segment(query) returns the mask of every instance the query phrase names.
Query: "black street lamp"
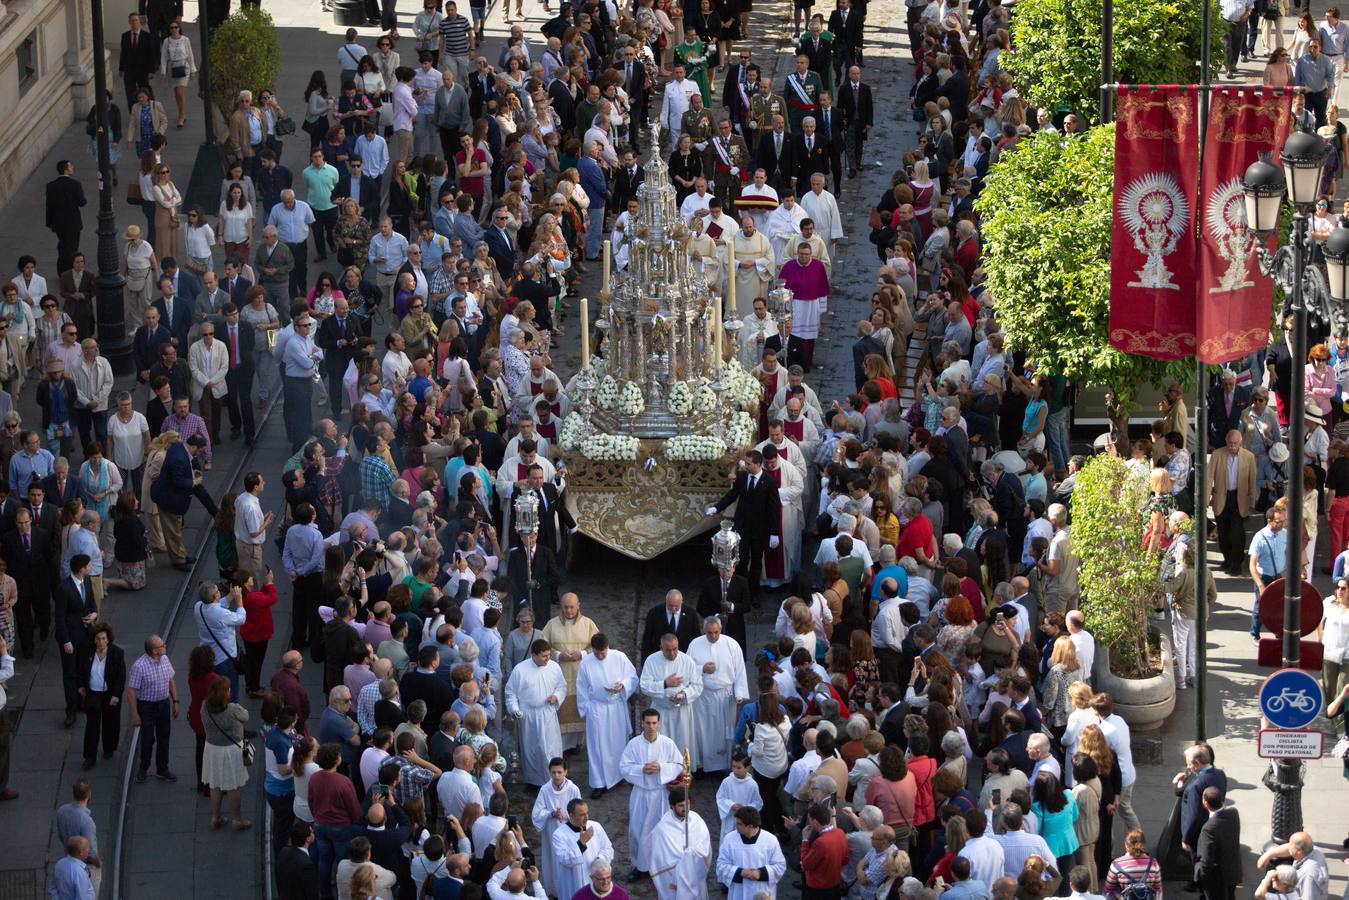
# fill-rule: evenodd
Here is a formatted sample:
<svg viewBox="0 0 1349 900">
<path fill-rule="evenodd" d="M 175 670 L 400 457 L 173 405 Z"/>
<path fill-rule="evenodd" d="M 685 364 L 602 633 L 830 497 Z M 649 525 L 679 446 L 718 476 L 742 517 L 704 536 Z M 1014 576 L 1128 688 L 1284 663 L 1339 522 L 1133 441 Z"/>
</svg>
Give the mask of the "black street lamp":
<svg viewBox="0 0 1349 900">
<path fill-rule="evenodd" d="M 90 0 L 94 65 L 96 132 L 99 174 L 99 210 L 97 218 L 97 335 L 100 354 L 108 359 L 115 374 L 124 375 L 134 372 L 132 341 L 125 328 L 124 286 L 125 280 L 121 273 L 116 221 L 113 209 L 108 111 L 109 107 L 104 36 L 102 0 Z"/>
</svg>

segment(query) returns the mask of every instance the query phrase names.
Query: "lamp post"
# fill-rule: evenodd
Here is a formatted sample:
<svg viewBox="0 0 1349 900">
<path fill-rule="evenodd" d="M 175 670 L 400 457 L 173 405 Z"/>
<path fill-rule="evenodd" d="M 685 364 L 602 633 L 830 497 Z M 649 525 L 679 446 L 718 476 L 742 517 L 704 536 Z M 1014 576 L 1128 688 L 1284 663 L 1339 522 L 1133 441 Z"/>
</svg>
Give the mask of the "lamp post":
<svg viewBox="0 0 1349 900">
<path fill-rule="evenodd" d="M 1284 588 L 1282 666 L 1297 668 L 1300 661 L 1301 625 L 1300 605 L 1303 557 L 1300 535 L 1303 512 L 1302 472 L 1305 464 L 1305 382 L 1300 372 L 1307 355 L 1308 311 L 1327 324 L 1333 320 L 1332 311 L 1342 316 L 1349 296 L 1349 229 L 1337 225 L 1322 249 L 1326 257 L 1329 280 L 1315 265 L 1307 265 L 1316 246 L 1309 232 L 1309 212 L 1318 198 L 1328 148 L 1319 137 L 1295 131 L 1286 141 L 1280 153 L 1283 171 L 1264 158 L 1250 165 L 1243 177 L 1246 224 L 1255 237 L 1253 247 L 1262 273 L 1273 278 L 1286 294 L 1282 320 L 1292 316 L 1292 382 L 1289 386 L 1289 423 L 1287 441 L 1290 454 L 1290 472 L 1287 484 L 1288 542 Z M 1302 764 L 1297 760 L 1275 760 L 1272 780 L 1268 775 L 1264 783 L 1275 793 L 1272 817 L 1274 835 L 1285 835 L 1301 829 Z M 1271 254 L 1265 246 L 1266 238 L 1277 230 L 1281 205 L 1286 197 L 1295 209 L 1289 243 Z"/>
<path fill-rule="evenodd" d="M 96 139 L 99 174 L 99 209 L 97 217 L 97 332 L 100 354 L 108 359 L 113 371 L 120 375 L 130 374 L 134 369 L 132 342 L 125 329 L 124 287 L 125 280 L 121 273 L 120 259 L 113 208 L 108 111 L 109 107 L 102 0 L 91 0 L 90 4 L 94 65 L 96 124 Z"/>
</svg>

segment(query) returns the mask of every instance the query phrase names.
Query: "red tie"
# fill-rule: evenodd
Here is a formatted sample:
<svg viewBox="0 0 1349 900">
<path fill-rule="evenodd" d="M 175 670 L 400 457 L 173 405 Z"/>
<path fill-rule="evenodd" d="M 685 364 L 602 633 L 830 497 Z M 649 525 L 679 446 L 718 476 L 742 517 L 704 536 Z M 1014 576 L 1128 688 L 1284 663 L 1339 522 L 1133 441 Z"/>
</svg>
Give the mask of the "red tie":
<svg viewBox="0 0 1349 900">
<path fill-rule="evenodd" d="M 135 49 L 137 44 L 138 32 L 133 31 L 131 34 L 131 41 L 130 41 L 132 49 Z"/>
<path fill-rule="evenodd" d="M 231 369 L 237 368 L 239 362 L 237 336 L 237 326 L 231 326 L 229 331 L 231 351 Z"/>
</svg>

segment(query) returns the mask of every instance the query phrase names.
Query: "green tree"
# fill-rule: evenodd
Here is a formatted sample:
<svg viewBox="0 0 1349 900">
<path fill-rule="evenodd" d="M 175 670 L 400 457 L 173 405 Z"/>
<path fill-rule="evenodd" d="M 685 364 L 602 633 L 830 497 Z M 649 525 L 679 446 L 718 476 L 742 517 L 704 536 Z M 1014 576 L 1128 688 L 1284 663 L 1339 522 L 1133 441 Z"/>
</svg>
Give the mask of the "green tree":
<svg viewBox="0 0 1349 900">
<path fill-rule="evenodd" d="M 1185 384 L 1193 378 L 1192 360 L 1163 361 L 1124 353 L 1108 345 L 1110 248 L 1114 150 L 1114 125 L 1097 127 L 1076 138 L 1042 132 L 1023 139 L 1014 152 L 1001 156 L 975 206 L 982 219 L 983 261 L 999 321 L 1011 347 L 1027 352 L 1044 371 L 1065 376 L 1079 385 L 1108 388 L 1107 407 L 1117 439 L 1127 435 L 1127 420 L 1142 383 L 1162 387 L 1171 380 Z"/>
<path fill-rule="evenodd" d="M 275 25 L 270 15 L 258 6 L 243 6 L 212 32 L 210 46 L 210 87 L 212 100 L 226 121 L 233 110 L 239 91 L 247 89 L 256 95 L 263 90 L 273 90 L 281 70 L 281 51 Z"/>
<path fill-rule="evenodd" d="M 1102 54 L 1102 0 L 1019 0 L 1013 20 L 1012 43 L 1015 50 L 1004 58 L 1025 101 L 1033 105 L 1054 108 L 1067 105 L 1094 122 L 1099 119 L 1099 92 Z M 1201 45 L 1201 7 L 1170 0 L 1114 0 L 1113 56 L 1115 80 L 1121 83 L 1182 84 L 1196 81 L 1195 65 Z M 1216 2 L 1211 3 L 1212 60 L 1222 60 L 1221 45 L 1227 29 Z"/>
<path fill-rule="evenodd" d="M 1116 455 L 1096 454 L 1079 472 L 1073 493 L 1072 547 L 1081 564 L 1079 575 L 1080 594 L 1079 603 L 1094 637 L 1110 649 L 1112 667 L 1119 675 L 1144 674 L 1148 667 L 1148 615 L 1157 604 L 1161 589 L 1159 556 L 1142 552 L 1149 492 L 1146 480 L 1131 473 L 1126 463 Z"/>
</svg>

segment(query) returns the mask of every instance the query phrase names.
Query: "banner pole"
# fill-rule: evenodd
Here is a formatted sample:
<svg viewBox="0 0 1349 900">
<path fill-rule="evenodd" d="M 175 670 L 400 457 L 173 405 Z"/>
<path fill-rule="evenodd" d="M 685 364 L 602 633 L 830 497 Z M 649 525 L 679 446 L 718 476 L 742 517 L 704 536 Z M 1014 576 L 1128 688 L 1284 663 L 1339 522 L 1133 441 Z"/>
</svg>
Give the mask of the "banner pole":
<svg viewBox="0 0 1349 900">
<path fill-rule="evenodd" d="M 1206 390 L 1207 366 L 1196 357 L 1196 435 L 1199 451 L 1194 457 L 1196 584 L 1197 604 L 1195 626 L 1195 667 L 1197 674 L 1195 686 L 1195 740 L 1206 741 L 1207 654 L 1206 650 L 1208 561 L 1207 556 L 1208 527 L 1207 506 L 1209 489 L 1208 485 L 1207 446 L 1208 415 Z M 1202 5 L 1201 30 L 1199 121 L 1199 156 L 1198 169 L 1201 186 L 1203 182 L 1203 164 L 1210 107 L 1211 0 L 1199 0 Z M 1199 218 L 1196 214 L 1196 229 Z"/>
</svg>

